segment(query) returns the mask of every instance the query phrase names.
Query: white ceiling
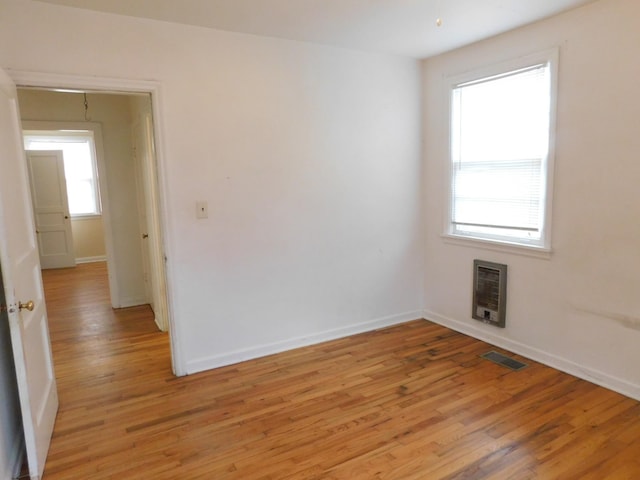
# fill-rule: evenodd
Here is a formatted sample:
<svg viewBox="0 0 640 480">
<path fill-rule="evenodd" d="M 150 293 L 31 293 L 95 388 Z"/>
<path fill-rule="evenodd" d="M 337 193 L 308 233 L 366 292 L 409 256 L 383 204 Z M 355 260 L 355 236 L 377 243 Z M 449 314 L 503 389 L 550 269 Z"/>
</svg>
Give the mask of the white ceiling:
<svg viewBox="0 0 640 480">
<path fill-rule="evenodd" d="M 354 49 L 423 58 L 462 46 L 596 0 L 38 0 L 50 3 L 125 15 L 232 31 L 326 44 Z M 436 26 L 437 17 L 442 18 L 442 26 Z"/>
</svg>

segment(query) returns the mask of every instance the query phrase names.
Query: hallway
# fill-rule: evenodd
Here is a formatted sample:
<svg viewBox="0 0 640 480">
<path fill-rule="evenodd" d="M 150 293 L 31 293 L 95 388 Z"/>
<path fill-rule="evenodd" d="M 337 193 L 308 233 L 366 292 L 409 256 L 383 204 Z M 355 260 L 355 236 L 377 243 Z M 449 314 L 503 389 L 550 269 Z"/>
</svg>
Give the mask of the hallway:
<svg viewBox="0 0 640 480">
<path fill-rule="evenodd" d="M 153 320 L 153 314 L 148 306 L 144 306 L 113 310 L 110 303 L 106 262 L 93 263 L 81 264 L 72 269 L 42 270 L 49 320 L 49 326 L 56 364 L 63 360 L 64 346 L 76 345 L 74 360 L 87 353 L 93 356 L 95 348 L 110 348 L 110 344 L 104 344 L 105 337 L 114 340 L 116 335 L 123 335 L 127 337 L 157 333 L 159 332 Z M 100 340 L 87 349 L 87 342 Z"/>
<path fill-rule="evenodd" d="M 168 335 L 157 330 L 150 307 L 146 306 L 115 310 L 110 305 L 106 262 L 79 264 L 75 269 L 46 270 L 42 271 L 60 406 L 45 470 L 45 479 L 94 478 L 88 475 L 71 473 L 76 469 L 84 466 L 87 456 L 98 443 L 106 443 L 109 450 L 130 448 L 131 444 L 120 442 L 119 435 L 114 435 L 110 413 L 149 391 L 148 386 L 172 377 Z"/>
</svg>

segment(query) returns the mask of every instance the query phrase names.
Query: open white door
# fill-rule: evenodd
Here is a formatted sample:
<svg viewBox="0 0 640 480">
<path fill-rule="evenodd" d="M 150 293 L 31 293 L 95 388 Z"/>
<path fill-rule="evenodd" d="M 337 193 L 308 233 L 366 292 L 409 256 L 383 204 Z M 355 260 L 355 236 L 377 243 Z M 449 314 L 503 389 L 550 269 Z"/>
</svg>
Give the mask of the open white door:
<svg viewBox="0 0 640 480">
<path fill-rule="evenodd" d="M 76 266 L 68 201 L 64 165 L 63 152 L 58 150 L 40 151 L 32 150 L 26 152 L 28 165 L 32 199 L 35 217 L 36 230 L 39 249 L 41 268 L 46 269 L 74 267 Z"/>
<path fill-rule="evenodd" d="M 135 166 L 136 188 L 139 216 L 139 224 L 141 239 L 141 253 L 144 278 L 146 299 L 154 313 L 155 318 L 156 307 L 151 275 L 149 243 L 149 223 L 147 217 L 147 211 L 143 175 L 144 165 L 143 167 L 145 153 L 141 128 L 141 124 L 138 122 L 132 126 L 132 135 L 134 143 L 134 160 Z M 156 325 L 158 321 L 156 317 Z"/>
<path fill-rule="evenodd" d="M 58 402 L 42 283 L 28 183 L 25 155 L 23 150 L 18 107 L 15 85 L 4 71 L 0 71 L 0 259 L 9 321 L 18 385 L 29 471 L 32 480 L 39 480 L 43 472 L 58 407 Z"/>
<path fill-rule="evenodd" d="M 161 331 L 168 331 L 168 312 L 166 290 L 166 279 L 164 267 L 164 258 L 158 209 L 157 178 L 155 166 L 152 116 L 148 114 L 142 114 L 138 123 L 133 125 L 133 135 L 139 200 L 140 218 L 142 229 L 142 246 L 145 274 L 145 281 L 149 282 L 150 304 L 154 312 L 155 322 Z"/>
</svg>

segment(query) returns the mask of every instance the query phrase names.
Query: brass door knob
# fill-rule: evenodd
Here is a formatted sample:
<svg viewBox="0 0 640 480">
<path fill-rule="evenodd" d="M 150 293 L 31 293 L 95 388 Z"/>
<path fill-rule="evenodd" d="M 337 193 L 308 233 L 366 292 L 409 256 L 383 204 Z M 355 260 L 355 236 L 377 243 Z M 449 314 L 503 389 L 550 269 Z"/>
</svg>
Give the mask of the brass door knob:
<svg viewBox="0 0 640 480">
<path fill-rule="evenodd" d="M 21 302 L 19 302 L 19 309 L 21 310 L 26 309 L 29 311 L 33 311 L 34 309 L 34 302 L 31 300 L 30 300 L 24 304 Z"/>
</svg>

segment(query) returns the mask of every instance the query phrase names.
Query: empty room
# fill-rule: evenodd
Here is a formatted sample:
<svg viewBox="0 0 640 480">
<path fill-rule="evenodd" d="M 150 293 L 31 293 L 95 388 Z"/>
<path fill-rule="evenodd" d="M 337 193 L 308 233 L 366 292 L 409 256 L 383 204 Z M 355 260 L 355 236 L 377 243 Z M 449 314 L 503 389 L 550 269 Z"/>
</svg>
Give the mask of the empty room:
<svg viewBox="0 0 640 480">
<path fill-rule="evenodd" d="M 2 283 L 0 302 L 0 478 L 63 479 L 631 479 L 640 476 L 640 184 L 639 3 L 635 0 L 143 0 L 0 0 L 0 263 Z M 48 264 L 44 243 L 55 219 L 61 226 L 101 221 L 105 248 L 94 253 L 67 252 L 69 265 Z M 94 148 L 92 174 L 73 187 L 77 175 L 64 153 L 24 154 L 40 136 L 90 139 Z M 37 188 L 54 176 L 73 209 L 54 210 Z M 91 211 L 74 210 L 73 194 L 94 191 Z M 62 248 L 64 236 L 49 235 L 52 248 Z M 42 181 L 36 180 L 35 156 L 39 155 Z"/>
</svg>

